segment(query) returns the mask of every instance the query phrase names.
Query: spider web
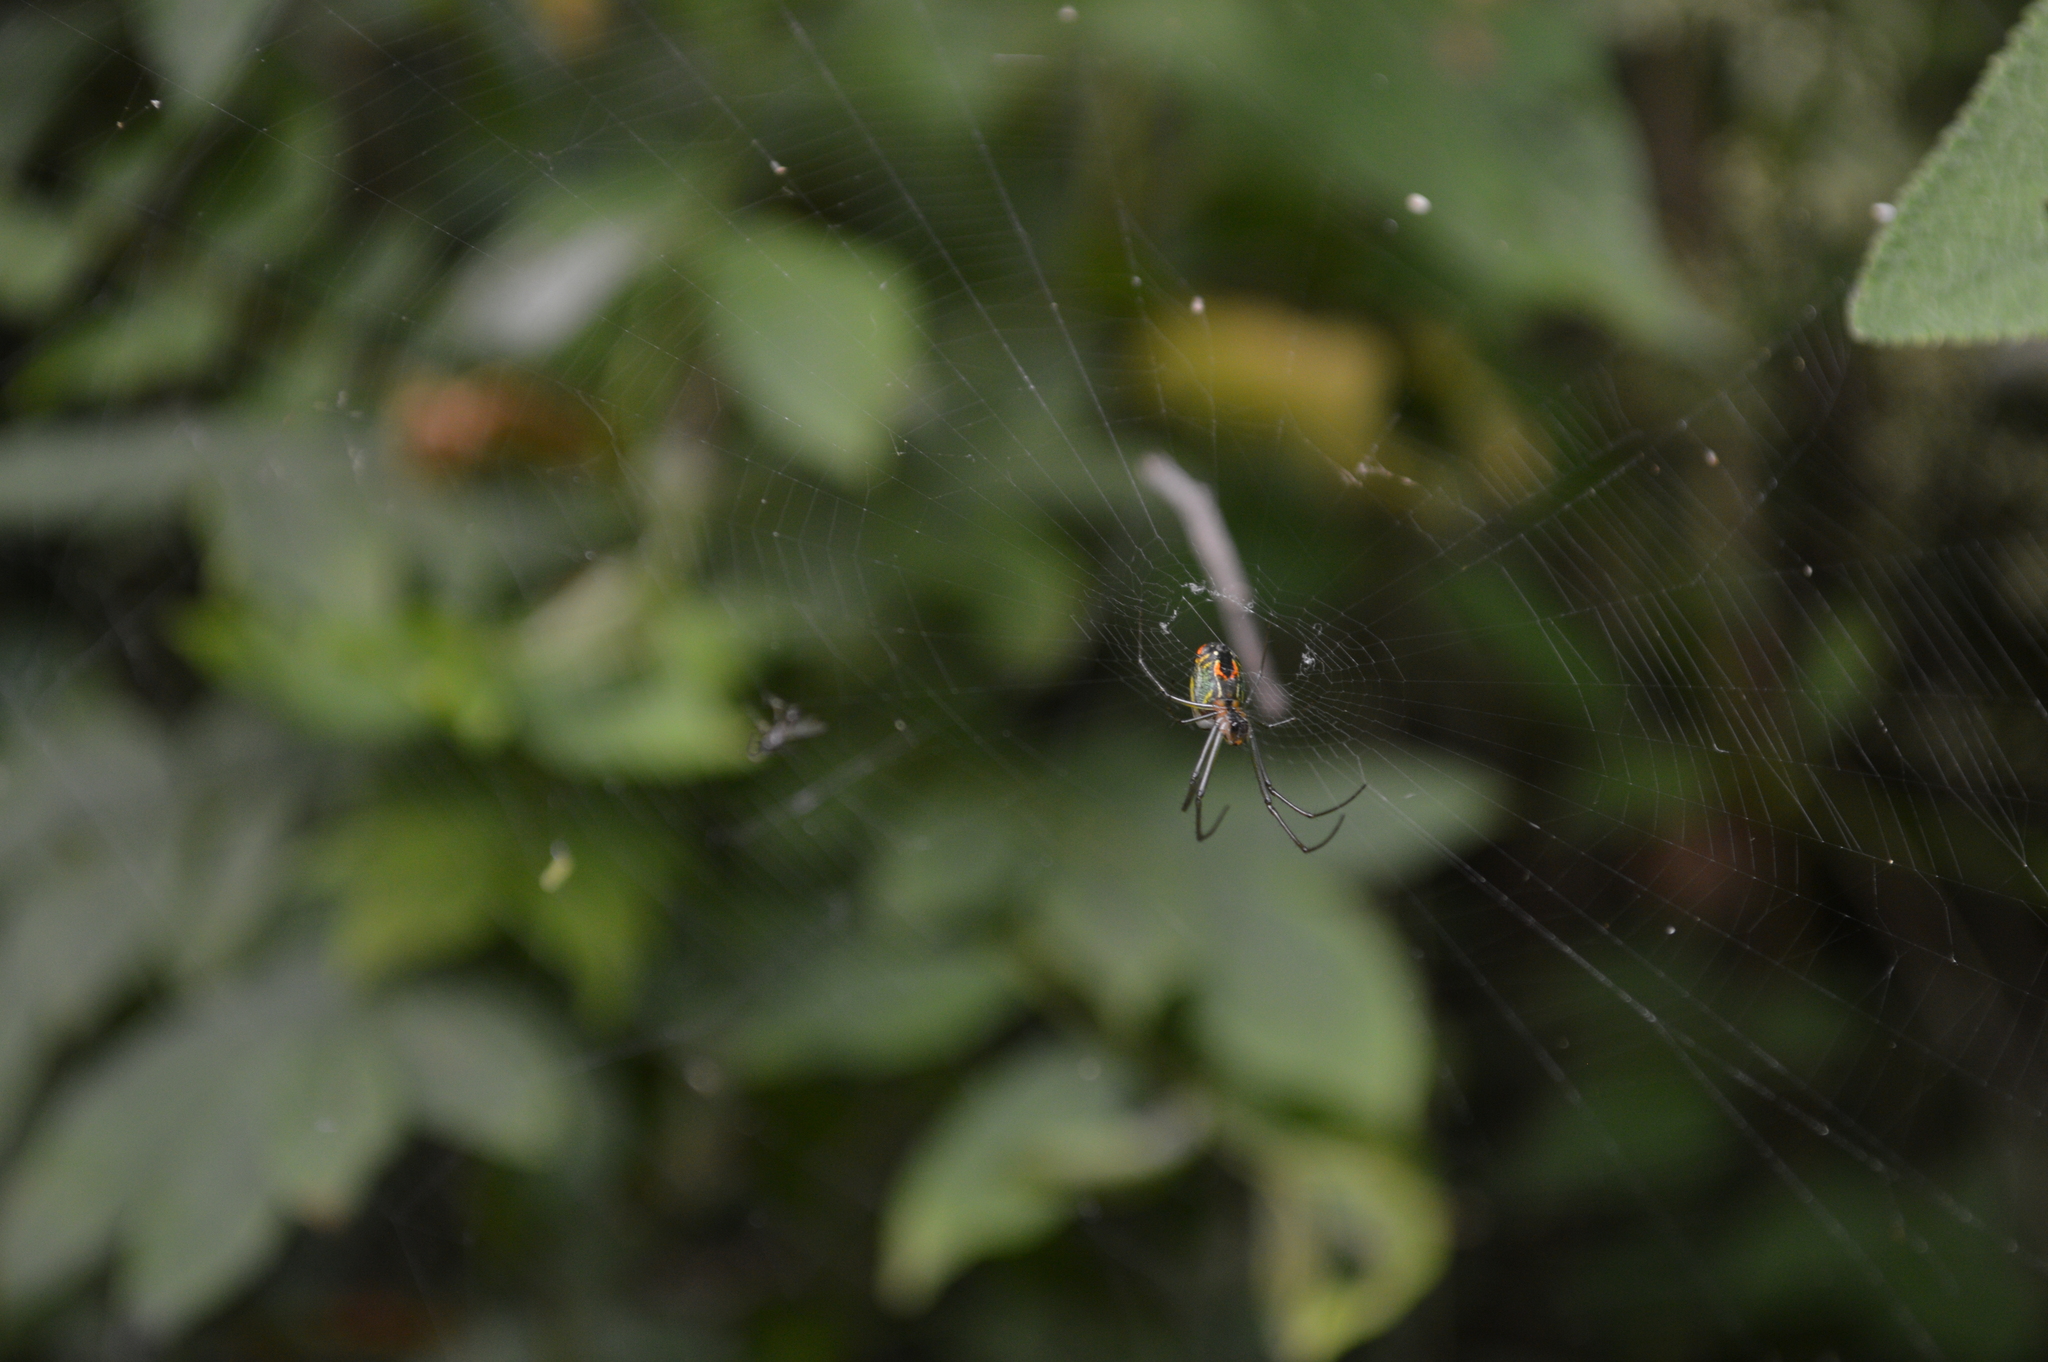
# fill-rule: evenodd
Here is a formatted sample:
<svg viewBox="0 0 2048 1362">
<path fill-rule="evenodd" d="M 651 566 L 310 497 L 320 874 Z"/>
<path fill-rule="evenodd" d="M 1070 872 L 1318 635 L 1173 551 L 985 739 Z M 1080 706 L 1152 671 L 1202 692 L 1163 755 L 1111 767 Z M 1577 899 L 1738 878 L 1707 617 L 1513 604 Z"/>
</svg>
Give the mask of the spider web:
<svg viewBox="0 0 2048 1362">
<path fill-rule="evenodd" d="M 818 298 L 844 274 L 926 298 L 912 319 L 920 366 L 884 460 L 855 478 L 728 431 L 717 415 L 818 424 L 797 392 L 761 396 L 639 313 L 608 314 L 601 329 L 639 345 L 639 361 L 563 361 L 555 395 L 617 430 L 636 375 L 678 372 L 690 436 L 595 497 L 624 507 L 720 478 L 726 519 L 699 532 L 726 610 L 761 642 L 762 675 L 828 728 L 773 750 L 707 839 L 749 914 L 675 916 L 684 951 L 750 962 L 716 1008 L 585 1050 L 593 1074 L 664 1052 L 703 1096 L 731 1082 L 701 1051 L 720 1024 L 856 913 L 843 873 L 850 838 L 898 842 L 934 768 L 1017 793 L 1004 811 L 1026 846 L 1058 836 L 1057 799 L 1099 775 L 1087 752 L 1101 734 L 1185 717 L 1157 694 L 1220 629 L 1215 589 L 1177 519 L 1142 483 L 1140 459 L 1163 448 L 1219 494 L 1289 713 L 1256 717 L 1281 790 L 1317 808 L 1368 782 L 1339 839 L 1399 836 L 1429 852 L 1378 885 L 1429 974 L 1444 1051 L 1435 1124 L 1463 1250 L 1408 1334 L 1421 1346 L 1580 1346 L 1631 1356 L 1666 1315 L 1713 1332 L 1699 1354 L 1871 1348 L 1908 1356 L 2000 1356 L 2023 1351 L 2047 1262 L 2025 1237 L 2042 1134 L 2039 829 L 2042 514 L 2026 421 L 1941 402 L 1948 379 L 1853 351 L 1825 282 L 1748 358 L 1677 375 L 1615 351 L 1493 380 L 1505 423 L 1475 445 L 1441 404 L 1393 396 L 1361 449 L 1287 400 L 1252 410 L 1218 367 L 1254 334 L 1284 380 L 1337 345 L 1318 318 L 1243 300 L 1313 295 L 1318 262 L 1263 259 L 1251 284 L 1188 278 L 1179 245 L 1144 226 L 1149 165 L 1109 124 L 1082 121 L 1123 295 L 1079 279 L 1033 191 L 1067 150 L 1006 127 L 963 50 L 1007 81 L 1050 66 L 1093 16 L 1060 14 L 1013 53 L 959 12 L 910 4 L 870 15 L 944 78 L 905 97 L 819 17 L 773 6 L 700 23 L 635 3 L 611 13 L 619 47 L 606 65 L 556 61 L 541 95 L 510 82 L 485 116 L 504 63 L 457 34 L 332 4 L 293 9 L 263 45 L 346 44 L 358 79 L 313 98 L 435 166 L 425 184 L 364 178 L 283 128 L 253 128 L 293 168 L 398 226 L 282 267 L 281 294 L 315 302 L 353 290 L 390 346 L 458 355 L 480 335 L 567 344 L 555 314 L 598 292 L 644 225 L 616 203 L 652 202 L 728 252 L 727 272 L 768 265 L 804 293 L 775 236 L 789 222 L 818 228 Z M 376 1268 L 434 1298 L 459 1232 L 443 1199 L 457 1161 L 418 1153 L 386 1181 Z M 517 609 L 541 608 L 572 563 L 610 554 L 618 539 L 556 472 L 536 472 L 551 548 L 506 564 Z M 1451 271 L 1405 241 L 1466 211 L 1440 195 L 1326 233 L 1413 296 L 1452 296 Z M 1196 855 L 1236 861 L 1271 839 L 1246 762 L 1224 753 L 1209 802 L 1238 812 Z M 12 681 L 14 713 L 33 717 L 128 637 L 117 623 Z M 577 9 L 482 7 L 475 31 L 531 63 L 551 60 L 531 32 Z M 98 80 L 135 79 L 135 119 L 177 80 L 92 29 Z M 198 214 L 148 249 L 263 253 Z M 499 1345 L 490 1320 L 434 1321 L 435 1348 L 484 1356 Z M 709 296 L 707 327 L 743 328 L 690 266 L 674 265 L 647 288 Z M 613 781 L 578 795 L 668 829 L 672 814 Z M 875 1194 L 811 1169 L 804 1194 L 872 1214 Z M 404 236 L 427 264 L 382 295 L 371 281 Z M 339 390 L 326 405 L 365 431 L 399 420 Z M 252 129 L 225 92 L 185 89 L 219 119 Z M 538 186 L 574 231 L 519 216 Z M 143 593 L 192 590 L 155 559 Z M 1122 1229 L 1089 1230 L 1114 1258 Z"/>
</svg>

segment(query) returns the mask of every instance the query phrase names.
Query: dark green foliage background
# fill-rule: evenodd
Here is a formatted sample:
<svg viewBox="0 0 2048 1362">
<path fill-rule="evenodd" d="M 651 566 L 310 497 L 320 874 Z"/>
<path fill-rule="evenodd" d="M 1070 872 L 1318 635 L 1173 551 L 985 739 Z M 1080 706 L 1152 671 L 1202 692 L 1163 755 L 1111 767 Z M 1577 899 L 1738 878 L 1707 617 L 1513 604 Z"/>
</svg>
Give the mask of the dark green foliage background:
<svg viewBox="0 0 2048 1362">
<path fill-rule="evenodd" d="M 0 1351 L 26 1358 L 1101 1358 L 2038 1356 L 2043 1344 L 2039 798 L 2048 780 L 2046 368 L 2033 351 L 1867 354 L 1834 320 L 1871 224 L 2016 16 L 1900 0 L 953 3 L 630 0 L 34 0 L 0 21 Z M 1218 769 L 1230 825 L 1199 848 L 1175 806 L 1196 742 L 1153 691 L 1212 630 L 1176 525 L 1132 475 L 1160 447 L 1215 485 L 1296 683 L 1297 722 L 1270 732 L 1280 786 L 1313 805 L 1370 782 L 1331 846 L 1305 860 L 1263 818 L 1242 760 Z M 782 743 L 770 692 L 826 725 Z"/>
</svg>

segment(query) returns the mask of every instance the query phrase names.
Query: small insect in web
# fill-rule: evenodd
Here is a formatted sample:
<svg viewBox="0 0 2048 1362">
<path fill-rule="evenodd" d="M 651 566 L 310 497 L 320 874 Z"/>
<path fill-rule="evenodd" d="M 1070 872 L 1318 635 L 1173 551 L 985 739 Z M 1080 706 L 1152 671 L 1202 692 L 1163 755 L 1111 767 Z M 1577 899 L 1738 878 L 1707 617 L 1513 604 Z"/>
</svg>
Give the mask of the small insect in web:
<svg viewBox="0 0 2048 1362">
<path fill-rule="evenodd" d="M 790 743 L 819 735 L 828 730 L 823 721 L 807 715 L 800 707 L 771 693 L 764 693 L 763 697 L 773 713 L 770 720 L 755 719 L 757 734 L 749 745 L 748 756 L 751 761 L 760 762 Z"/>
<path fill-rule="evenodd" d="M 1186 699 L 1176 696 L 1158 681 L 1140 659 L 1140 665 L 1154 685 L 1169 700 L 1199 711 L 1183 721 L 1209 731 L 1192 773 L 1181 811 L 1194 807 L 1197 841 L 1205 841 L 1219 829 L 1228 808 L 1204 831 L 1202 805 L 1213 766 L 1223 743 L 1250 747 L 1261 798 L 1268 811 L 1298 849 L 1307 854 L 1326 846 L 1342 828 L 1342 817 L 1328 836 L 1311 846 L 1303 842 L 1276 807 L 1276 800 L 1305 819 L 1316 819 L 1341 810 L 1368 787 L 1364 782 L 1342 801 L 1316 813 L 1305 810 L 1276 790 L 1268 774 L 1252 721 L 1244 706 L 1246 690 L 1234 653 L 1221 642 L 1209 642 L 1197 648 Z"/>
</svg>

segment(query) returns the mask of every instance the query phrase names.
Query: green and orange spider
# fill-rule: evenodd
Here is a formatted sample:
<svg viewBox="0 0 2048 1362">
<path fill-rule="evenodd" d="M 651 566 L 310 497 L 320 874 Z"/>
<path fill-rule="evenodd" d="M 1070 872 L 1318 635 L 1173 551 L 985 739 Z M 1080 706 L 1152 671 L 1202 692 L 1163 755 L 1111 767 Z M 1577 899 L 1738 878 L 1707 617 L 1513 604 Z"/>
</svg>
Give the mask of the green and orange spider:
<svg viewBox="0 0 2048 1362">
<path fill-rule="evenodd" d="M 1278 811 L 1276 800 L 1306 819 L 1315 819 L 1343 809 L 1368 787 L 1364 782 L 1344 800 L 1316 813 L 1300 808 L 1275 788 L 1268 774 L 1251 718 L 1244 708 L 1246 688 L 1233 652 L 1221 642 L 1209 642 L 1197 648 L 1187 698 L 1177 697 L 1157 680 L 1140 658 L 1140 666 L 1154 686 L 1171 701 L 1199 711 L 1183 721 L 1209 731 L 1195 765 L 1181 811 L 1194 807 L 1198 843 L 1215 834 L 1229 808 L 1204 832 L 1202 803 L 1217 755 L 1225 742 L 1235 746 L 1249 745 L 1261 796 L 1267 810 L 1299 850 L 1306 854 L 1323 848 L 1341 831 L 1342 817 L 1329 835 L 1312 846 L 1303 842 Z"/>
</svg>

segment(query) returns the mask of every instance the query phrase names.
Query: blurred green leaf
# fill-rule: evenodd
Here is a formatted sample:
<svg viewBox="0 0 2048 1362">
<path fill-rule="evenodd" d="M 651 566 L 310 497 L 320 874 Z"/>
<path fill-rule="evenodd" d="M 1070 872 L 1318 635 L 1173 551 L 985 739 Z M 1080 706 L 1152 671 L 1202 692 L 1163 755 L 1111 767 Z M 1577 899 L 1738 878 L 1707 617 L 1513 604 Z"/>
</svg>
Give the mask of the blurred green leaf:
<svg viewBox="0 0 2048 1362">
<path fill-rule="evenodd" d="M 5 754 L 6 787 L 0 794 L 0 867 L 8 888 L 0 909 L 0 1130 L 11 1125 L 15 1104 L 37 1077 L 46 1054 L 72 1039 L 153 972 L 182 979 L 223 966 L 255 937 L 276 909 L 289 858 L 283 830 L 304 812 L 306 770 L 276 735 L 244 716 L 202 709 L 174 736 L 111 698 L 82 693 L 33 717 L 17 716 Z M 252 783 L 265 789 L 261 808 L 252 808 L 241 790 Z"/>
<path fill-rule="evenodd" d="M 1398 1321 L 1442 1274 L 1451 1253 L 1451 1212 L 1443 1191 L 1429 1175 L 1392 1149 L 1262 1129 L 1245 1146 L 1259 1198 L 1255 1271 L 1265 1299 L 1267 1325 L 1275 1355 L 1284 1362 L 1324 1362 L 1381 1333 Z"/>
<path fill-rule="evenodd" d="M 95 45 L 103 39 L 111 17 L 100 5 L 72 5 L 60 7 L 16 7 L 0 19 L 0 87 L 10 92 L 4 111 L 0 111 L 0 179 L 12 181 L 64 98 L 73 88 L 79 66 L 91 58 Z M 0 254 L 0 278 L 6 278 L 10 262 Z"/>
<path fill-rule="evenodd" d="M 760 435 L 835 483 L 863 486 L 892 454 L 891 425 L 910 399 L 914 369 L 921 353 L 916 276 L 872 245 L 826 233 L 804 221 L 782 221 L 763 215 L 738 220 L 745 235 L 734 235 L 706 251 L 701 268 L 714 309 L 709 322 L 713 353 L 723 376 L 744 402 Z"/>
<path fill-rule="evenodd" d="M 236 157 L 215 180 L 195 191 L 198 210 L 207 219 L 206 257 L 225 277 L 248 280 L 273 267 L 285 267 L 321 239 L 336 191 L 343 133 L 328 101 L 309 100 L 289 107 L 273 118 L 247 155 Z M 219 3 L 242 3 L 238 0 L 215 0 Z"/>
<path fill-rule="evenodd" d="M 891 1194 L 884 1214 L 878 1288 L 884 1300 L 899 1309 L 920 1309 L 964 1268 L 986 1257 L 1022 1248 L 1046 1236 L 1072 1215 L 1080 1195 L 1158 1175 L 1182 1163 L 1208 1135 L 1206 1114 L 1186 1099 L 1142 1102 L 1136 1076 L 1112 1057 L 1078 1047 L 1043 1045 L 1011 1056 L 970 1080 L 914 1151 Z"/>
<path fill-rule="evenodd" d="M 174 1107 L 190 1091 L 203 1059 L 185 1034 L 158 1029 L 134 1036 L 91 1070 L 66 1082 L 46 1105 L 31 1139 L 24 1145 L 0 1188 L 0 1295 L 16 1305 L 38 1299 L 84 1273 L 111 1245 L 117 1221 L 173 1120 Z"/>
<path fill-rule="evenodd" d="M 519 861 L 519 843 L 488 796 L 439 795 L 377 802 L 351 815 L 328 834 L 316 857 L 318 881 L 340 899 L 334 939 L 343 962 L 359 975 L 371 978 L 414 966 L 454 959 L 477 949 L 492 936 L 515 891 L 508 881 Z"/>
<path fill-rule="evenodd" d="M 1422 983 L 1399 939 L 1379 915 L 1314 872 L 1282 875 L 1277 865 L 1257 898 L 1219 898 L 1206 917 L 1195 1009 L 1197 1040 L 1222 1073 L 1244 1093 L 1286 1106 L 1303 1106 L 1370 1131 L 1414 1132 L 1421 1128 L 1432 1083 L 1430 1033 Z"/>
<path fill-rule="evenodd" d="M 188 827 L 185 848 L 187 872 L 181 885 L 180 925 L 171 942 L 171 962 L 179 973 L 190 976 L 216 969 L 232 959 L 260 932 L 284 887 L 291 850 L 292 824 L 304 811 L 279 798 L 274 783 L 261 794 L 228 795 L 211 807 L 196 811 Z"/>
<path fill-rule="evenodd" d="M 368 1183 L 397 1148 L 410 1113 L 403 1078 L 392 1055 L 371 1028 L 353 1019 L 311 1037 L 280 1078 L 263 1129 L 261 1156 L 270 1190 L 297 1218 L 314 1225 L 334 1225 L 345 1219 L 367 1190 Z"/>
<path fill-rule="evenodd" d="M 94 241 L 66 216 L 28 198 L 0 195 L 0 312 L 12 316 L 38 316 L 69 292 L 89 262 Z"/>
<path fill-rule="evenodd" d="M 2040 133 L 2048 122 L 2048 4 L 2031 4 L 1983 74 L 1969 100 L 1899 195 L 1895 220 L 1878 231 L 1859 274 L 1847 310 L 1855 336 L 1874 343 L 1913 344 L 2004 341 L 2048 337 L 2048 205 L 2044 205 L 2043 185 L 2048 183 L 2048 141 Z"/>
<path fill-rule="evenodd" d="M 974 640 L 985 657 L 1005 674 L 1036 683 L 1049 682 L 1073 665 L 1087 640 L 1081 622 L 1087 615 L 1088 565 L 1076 544 L 1049 516 L 1013 498 L 979 501 L 970 515 L 925 521 L 905 536 L 894 556 L 919 575 L 933 596 L 972 617 Z"/>
<path fill-rule="evenodd" d="M 277 0 L 129 0 L 129 9 L 153 65 L 164 82 L 166 100 L 213 104 L 226 96 L 253 55 L 265 21 L 277 7 Z"/>
<path fill-rule="evenodd" d="M 378 1009 L 378 1022 L 402 1064 L 413 1103 L 427 1127 L 446 1138 L 513 1163 L 534 1164 L 545 1160 L 562 1145 L 573 1111 L 574 1055 L 562 1037 L 534 1009 L 504 995 L 477 986 L 419 985 L 391 998 Z"/>
<path fill-rule="evenodd" d="M 432 333 L 440 346 L 469 355 L 535 357 L 559 350 L 592 324 L 667 247 L 688 240 L 703 210 L 703 190 L 692 182 L 709 171 L 685 161 L 632 168 L 609 165 L 598 171 L 546 179 L 517 207 L 511 219 L 455 277 L 444 312 Z M 607 345 L 625 339 L 608 335 Z"/>
<path fill-rule="evenodd" d="M 707 600 L 689 598 L 642 599 L 603 603 L 602 622 L 556 614 L 542 631 L 529 628 L 521 646 L 528 664 L 531 741 L 535 752 L 559 768 L 570 772 L 615 774 L 654 779 L 685 779 L 741 769 L 755 729 L 729 695 L 747 659 L 738 632 L 724 611 Z M 606 667 L 586 653 L 579 661 L 575 645 L 604 641 L 615 650 L 616 664 Z"/>
<path fill-rule="evenodd" d="M 673 879 L 672 837 L 646 832 L 616 821 L 583 818 L 550 844 L 550 860 L 539 865 L 513 865 L 513 877 L 523 909 L 521 934 L 538 958 L 557 967 L 574 986 L 579 1002 L 594 1019 L 615 1020 L 629 1009 L 662 927 L 660 901 Z M 560 881 L 550 878 L 550 867 L 559 867 Z"/>
<path fill-rule="evenodd" d="M 1658 234 L 1641 147 L 1613 81 L 1604 37 L 1575 10 L 1526 2 L 1479 10 L 1415 0 L 1365 5 L 1334 3 L 1275 10 L 1240 0 L 1117 0 L 1091 8 L 1089 27 L 1129 61 L 1169 63 L 1188 100 L 1245 177 L 1284 186 L 1291 177 L 1325 193 L 1332 183 L 1385 212 L 1417 192 L 1430 201 L 1427 216 L 1401 215 L 1402 239 L 1454 264 L 1484 298 L 1526 309 L 1580 308 L 1652 343 L 1697 351 L 1719 331 L 1673 270 Z"/>
<path fill-rule="evenodd" d="M 130 1318 L 149 1335 L 165 1335 L 184 1327 L 257 1272 L 282 1237 L 284 1226 L 262 1175 L 262 1125 L 268 1093 L 286 1060 L 285 1045 L 262 1010 L 222 1007 L 214 1016 L 197 1019 L 189 1085 L 170 1100 L 183 1109 L 166 1139 L 148 1149 L 146 1169 L 121 1217 L 119 1291 Z"/>
<path fill-rule="evenodd" d="M 1890 659 L 1891 647 L 1881 624 L 1869 611 L 1854 606 L 1830 611 L 1809 641 L 1807 654 L 1801 661 L 1797 683 L 1802 734 L 1811 742 L 1823 742 L 1868 716 L 1880 694 L 1884 670 Z"/>
<path fill-rule="evenodd" d="M 395 994 L 368 1011 L 313 957 L 289 955 L 146 1019 L 69 1081 L 41 1119 L 0 1187 L 0 1294 L 14 1304 L 32 1301 L 75 1278 L 111 1249 L 119 1260 L 118 1294 L 131 1321 L 153 1334 L 172 1333 L 215 1306 L 262 1266 L 283 1233 L 287 1213 L 328 1225 L 345 1216 L 413 1120 L 459 1145 L 527 1164 L 557 1149 L 572 1107 L 569 1051 L 547 1026 L 522 1007 L 488 991 L 452 985 L 421 986 Z"/>
<path fill-rule="evenodd" d="M 1018 1009 L 1021 984 L 1004 954 L 987 948 L 959 947 L 934 949 L 901 939 L 861 936 L 844 941 L 794 970 L 754 1004 L 723 1048 L 741 1071 L 758 1080 L 774 1081 L 819 1072 L 886 1074 L 942 1062 L 973 1050 Z"/>
<path fill-rule="evenodd" d="M 341 957 L 359 977 L 371 978 L 471 954 L 502 930 L 516 936 L 575 986 L 580 1005 L 594 1018 L 615 1019 L 629 1007 L 648 958 L 661 898 L 673 881 L 676 855 L 671 839 L 606 814 L 583 811 L 555 813 L 542 795 L 509 783 L 504 789 L 445 788 L 387 796 L 347 815 L 327 834 L 316 857 L 316 881 L 339 898 L 335 940 Z"/>
<path fill-rule="evenodd" d="M 1134 743 L 1104 739 L 1100 760 L 1075 778 L 1087 799 L 1067 798 L 1061 856 L 1046 876 L 1026 929 L 1033 949 L 1096 1005 L 1110 1027 L 1124 1031 L 1146 1026 L 1176 997 L 1186 996 L 1195 1039 L 1220 1080 L 1241 1096 L 1287 1108 L 1302 1108 L 1365 1130 L 1408 1131 L 1418 1127 L 1430 1087 L 1431 1059 L 1426 1006 L 1405 948 L 1353 881 L 1361 866 L 1424 832 L 1401 814 L 1411 801 L 1389 797 L 1430 791 L 1418 818 L 1439 818 L 1491 783 L 1476 776 L 1457 784 L 1462 764 L 1416 768 L 1432 785 L 1416 785 L 1413 772 L 1389 761 L 1370 769 L 1383 782 L 1356 805 L 1364 839 L 1349 860 L 1330 851 L 1305 859 L 1268 820 L 1242 821 L 1190 854 L 1192 832 L 1172 798 L 1182 774 L 1178 765 L 1153 764 Z M 1255 816 L 1260 810 L 1242 765 L 1217 776 L 1210 815 L 1235 788 Z M 1394 832 L 1375 837 L 1371 825 L 1385 819 Z"/>
<path fill-rule="evenodd" d="M 234 341 L 239 301 L 233 288 L 206 269 L 187 266 L 169 277 L 145 281 L 131 299 L 60 330 L 9 380 L 5 392 L 14 406 L 34 410 L 76 402 L 101 402 L 133 399 L 172 386 L 201 379 L 213 374 Z"/>
<path fill-rule="evenodd" d="M 235 467 L 278 438 L 274 429 L 183 417 L 157 417 L 84 425 L 16 424 L 0 442 L 0 525 L 46 531 L 75 527 L 114 530 L 132 529 L 139 522 L 168 519 L 180 513 L 195 482 L 211 470 Z"/>
<path fill-rule="evenodd" d="M 1016 828 L 988 792 L 948 790 L 904 817 L 869 869 L 868 887 L 880 927 L 931 940 L 982 919 L 1011 888 L 1020 852 Z"/>
</svg>

